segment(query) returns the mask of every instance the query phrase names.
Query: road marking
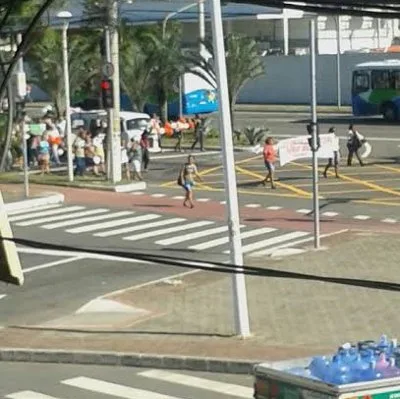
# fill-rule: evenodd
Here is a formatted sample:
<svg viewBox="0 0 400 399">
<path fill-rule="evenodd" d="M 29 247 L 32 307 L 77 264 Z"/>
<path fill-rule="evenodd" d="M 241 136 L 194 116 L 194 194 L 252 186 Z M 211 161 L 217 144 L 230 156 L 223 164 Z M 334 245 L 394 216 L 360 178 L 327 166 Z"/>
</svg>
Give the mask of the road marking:
<svg viewBox="0 0 400 399">
<path fill-rule="evenodd" d="M 175 196 L 173 197 L 172 198 L 172 199 L 181 200 L 185 199 L 185 197 L 183 196 Z"/>
<path fill-rule="evenodd" d="M 156 193 L 155 194 L 151 194 L 151 197 L 157 198 L 161 198 L 166 197 L 166 194 Z"/>
<path fill-rule="evenodd" d="M 9 222 L 14 222 L 27 219 L 31 219 L 44 216 L 59 215 L 63 213 L 67 213 L 69 212 L 81 210 L 86 208 L 83 206 L 74 206 L 70 207 L 67 207 L 55 209 L 47 211 L 40 212 L 36 212 L 34 208 L 31 209 L 29 214 L 20 215 L 13 217 L 9 218 Z"/>
<path fill-rule="evenodd" d="M 12 399 L 58 399 L 55 397 L 36 392 L 32 391 L 21 391 L 19 392 L 13 393 L 6 396 L 5 397 L 5 398 Z"/>
<path fill-rule="evenodd" d="M 376 205 L 395 206 L 400 206 L 400 203 L 399 203 L 385 202 L 390 200 L 381 200 L 383 201 L 377 200 L 355 200 L 352 202 L 356 203 L 369 204 Z M 398 200 L 393 198 L 389 201 L 396 201 Z"/>
<path fill-rule="evenodd" d="M 336 212 L 328 212 L 330 211 L 322 213 L 323 216 L 332 217 L 334 217 L 338 215 L 338 213 Z"/>
<path fill-rule="evenodd" d="M 204 226 L 210 225 L 216 223 L 212 221 L 198 221 L 200 222 L 196 222 L 181 226 L 172 227 L 155 231 L 152 231 L 134 235 L 126 237 L 123 237 L 123 240 L 135 241 L 156 236 L 178 232 Z"/>
<path fill-rule="evenodd" d="M 138 191 L 139 192 L 132 192 L 129 194 L 136 196 L 144 195 L 146 193 L 142 192 Z"/>
<path fill-rule="evenodd" d="M 159 156 L 152 156 L 151 159 L 154 160 L 159 159 L 157 160 L 164 159 L 183 158 L 187 158 L 188 154 L 186 153 L 184 154 L 178 154 Z M 207 156 L 211 155 L 220 154 L 220 151 L 206 151 L 204 152 L 192 154 L 195 158 L 203 156 Z"/>
<path fill-rule="evenodd" d="M 2 299 L 6 297 L 8 295 L 4 294 L 0 294 L 0 299 Z"/>
<path fill-rule="evenodd" d="M 104 214 L 99 216 L 79 218 L 73 218 L 72 220 L 68 220 L 61 222 L 43 225 L 42 228 L 47 229 L 54 229 L 58 228 L 71 226 L 79 224 L 95 222 L 96 221 L 111 219 L 120 217 L 125 216 L 130 216 L 134 213 L 130 211 L 120 211 L 122 212 L 110 213 Z M 108 212 L 110 210 L 105 210 Z"/>
<path fill-rule="evenodd" d="M 296 210 L 296 213 L 304 214 L 308 214 L 312 212 L 311 210 L 307 209 L 300 209 Z"/>
<path fill-rule="evenodd" d="M 220 201 L 220 204 L 225 205 L 227 202 L 228 201 Z"/>
<path fill-rule="evenodd" d="M 61 264 L 70 263 L 80 260 L 84 259 L 85 258 L 82 254 L 82 256 L 78 256 L 70 258 L 60 260 L 32 267 L 24 269 L 23 270 L 24 274 L 39 270 L 46 269 L 61 265 Z"/>
<path fill-rule="evenodd" d="M 360 220 L 367 220 L 371 218 L 370 216 L 364 215 L 357 215 L 353 217 L 353 219 Z"/>
<path fill-rule="evenodd" d="M 259 208 L 262 206 L 259 204 L 246 204 L 245 207 L 250 208 Z"/>
<path fill-rule="evenodd" d="M 363 185 L 375 191 L 383 192 L 397 196 L 400 196 L 400 191 L 393 190 L 389 188 L 384 187 L 374 183 L 351 177 L 349 175 L 345 175 L 340 173 L 339 175 L 342 180 L 346 180 L 354 183 L 359 185 Z M 294 162 L 290 162 L 295 165 L 300 166 L 306 169 L 312 169 L 312 167 L 298 163 Z M 329 172 L 330 175 L 333 172 Z"/>
<path fill-rule="evenodd" d="M 199 202 L 208 202 L 211 200 L 208 198 L 200 198 L 195 201 Z"/>
<path fill-rule="evenodd" d="M 181 236 L 177 236 L 155 242 L 156 244 L 165 246 L 167 245 L 171 245 L 180 243 L 192 240 L 203 237 L 221 233 L 228 231 L 228 226 L 223 226 L 221 227 L 204 230 L 197 232 L 192 233 Z"/>
<path fill-rule="evenodd" d="M 88 210 L 80 212 L 66 214 L 57 216 L 49 217 L 45 217 L 22 222 L 16 223 L 17 226 L 30 226 L 39 225 L 43 223 L 54 222 L 58 222 L 58 221 L 74 219 L 84 216 L 92 215 L 109 212 L 109 210 L 100 208 L 101 209 Z M 55 224 L 47 224 L 41 227 L 50 228 L 52 227 L 44 227 L 47 226 L 51 226 Z M 59 223 L 54 223 L 57 225 Z"/>
<path fill-rule="evenodd" d="M 109 231 L 93 234 L 93 236 L 100 237 L 108 237 L 126 233 L 143 230 L 149 229 L 162 226 L 174 224 L 187 220 L 184 218 L 173 218 L 171 219 L 167 219 L 151 223 L 123 228 Z"/>
<path fill-rule="evenodd" d="M 189 249 L 195 250 L 199 251 L 223 245 L 229 243 L 229 237 L 224 237 L 217 239 L 198 244 L 189 247 Z M 257 229 L 245 232 L 240 234 L 241 239 L 244 239 L 254 237 L 259 235 L 266 234 L 276 231 L 276 229 L 274 228 L 259 228 L 261 229 Z M 243 225 L 239 227 L 244 227 Z"/>
<path fill-rule="evenodd" d="M 92 224 L 86 225 L 79 227 L 66 230 L 66 232 L 74 234 L 81 233 L 91 232 L 91 231 L 107 229 L 113 227 L 126 225 L 144 221 L 153 220 L 161 217 L 161 215 L 151 214 L 146 214 L 148 215 L 143 215 L 125 219 L 120 219 L 106 222 L 102 223 Z"/>
<path fill-rule="evenodd" d="M 138 373 L 139 376 L 150 378 L 170 383 L 182 385 L 194 388 L 197 388 L 225 395 L 230 395 L 231 397 L 246 398 L 251 398 L 254 392 L 253 388 L 243 386 L 239 385 L 215 381 L 207 379 L 160 370 L 151 370 Z"/>
<path fill-rule="evenodd" d="M 392 224 L 397 223 L 397 220 L 395 219 L 389 218 L 385 218 L 387 219 L 380 220 L 384 223 L 387 223 Z"/>
<path fill-rule="evenodd" d="M 178 399 L 180 398 L 148 391 L 147 391 L 105 381 L 81 376 L 81 377 L 74 378 L 61 381 L 61 383 L 67 385 L 101 394 L 104 394 L 126 399 Z"/>
<path fill-rule="evenodd" d="M 308 235 L 310 234 L 307 232 L 296 231 L 296 232 L 287 233 L 282 235 L 276 236 L 265 240 L 259 241 L 246 245 L 242 247 L 242 252 L 244 253 L 248 253 L 258 249 L 287 241 Z M 229 251 L 224 251 L 224 253 L 229 253 Z"/>
<path fill-rule="evenodd" d="M 51 205 L 47 205 L 33 208 L 28 208 L 15 210 L 7 212 L 7 213 L 9 217 L 22 214 L 28 214 L 34 211 L 42 211 L 57 208 L 61 208 L 62 206 L 62 204 L 49 204 Z"/>
<path fill-rule="evenodd" d="M 43 255 L 65 257 L 79 257 L 81 256 L 85 259 L 90 259 L 112 261 L 116 261 L 126 263 L 140 263 L 147 264 L 151 262 L 127 258 L 109 255 L 91 253 L 87 252 L 72 251 L 66 250 L 51 250 L 31 248 L 26 248 L 18 247 L 17 250 L 19 253 Z"/>
<path fill-rule="evenodd" d="M 278 210 L 282 209 L 282 207 L 278 206 L 268 206 L 270 207 L 265 208 L 269 210 L 275 210 L 273 211 Z"/>
<path fill-rule="evenodd" d="M 302 197 L 309 198 L 313 195 L 312 194 L 308 192 L 298 188 L 292 185 L 290 185 L 277 181 L 275 182 L 276 186 L 281 187 L 293 192 L 299 196 Z M 264 180 L 265 176 L 262 175 L 254 172 L 249 171 L 238 166 L 236 166 L 235 169 L 240 172 L 244 174 L 246 174 L 255 178 Z"/>
<path fill-rule="evenodd" d="M 398 173 L 400 173 L 400 168 L 391 167 L 389 166 L 379 165 L 375 165 L 376 167 L 387 170 L 392 171 Z"/>
</svg>

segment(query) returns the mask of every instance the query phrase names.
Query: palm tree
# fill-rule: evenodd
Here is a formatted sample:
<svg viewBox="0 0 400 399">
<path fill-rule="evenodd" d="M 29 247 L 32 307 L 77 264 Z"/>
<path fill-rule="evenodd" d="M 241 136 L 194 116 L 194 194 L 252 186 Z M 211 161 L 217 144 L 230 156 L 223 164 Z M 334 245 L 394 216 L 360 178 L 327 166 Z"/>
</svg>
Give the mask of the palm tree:
<svg viewBox="0 0 400 399">
<path fill-rule="evenodd" d="M 139 37 L 145 32 L 152 32 L 147 28 L 133 28 L 122 24 L 120 31 L 120 64 L 121 86 L 122 90 L 126 93 L 137 111 L 142 112 L 150 97 L 152 74 L 151 62 L 152 58 L 151 54 L 143 41 Z"/>
<path fill-rule="evenodd" d="M 165 31 L 159 26 L 151 32 L 144 32 L 140 35 L 140 39 L 145 41 L 149 57 L 149 66 L 151 69 L 151 76 L 153 84 L 153 90 L 157 98 L 157 101 L 160 109 L 161 119 L 165 121 L 168 117 L 167 103 L 170 96 L 174 93 L 176 85 L 179 80 L 181 75 L 188 69 L 187 59 L 184 55 L 181 48 L 182 30 L 180 24 L 175 24 L 171 23 Z"/>
<path fill-rule="evenodd" d="M 64 98 L 64 86 L 61 36 L 59 32 L 47 29 L 41 39 L 34 44 L 28 54 L 27 59 L 32 68 L 33 74 L 31 79 L 47 92 L 54 103 L 58 114 L 62 113 L 65 109 Z M 96 63 L 90 48 L 92 43 L 85 38 L 77 36 L 72 36 L 69 42 L 69 57 L 70 89 L 72 95 L 90 81 L 93 76 L 99 73 L 99 63 Z"/>
<path fill-rule="evenodd" d="M 228 87 L 231 113 L 233 116 L 233 111 L 240 91 L 248 81 L 255 79 L 260 76 L 265 74 L 265 68 L 263 63 L 259 56 L 256 42 L 251 38 L 235 33 L 230 33 L 225 38 L 225 44 Z M 212 58 L 206 59 L 200 57 L 197 51 L 188 53 L 188 58 L 192 64 L 196 67 L 192 72 L 205 80 L 215 88 L 217 88 L 216 79 L 216 73 L 213 60 Z M 213 46 L 211 40 L 206 40 L 204 44 L 209 53 L 213 55 Z"/>
</svg>

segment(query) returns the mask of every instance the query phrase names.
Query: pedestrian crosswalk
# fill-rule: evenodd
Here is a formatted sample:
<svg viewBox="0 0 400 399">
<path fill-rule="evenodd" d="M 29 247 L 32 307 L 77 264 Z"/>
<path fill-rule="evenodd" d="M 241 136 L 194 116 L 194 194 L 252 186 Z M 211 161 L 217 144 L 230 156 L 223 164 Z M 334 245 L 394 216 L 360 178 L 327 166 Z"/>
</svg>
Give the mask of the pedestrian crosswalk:
<svg viewBox="0 0 400 399">
<path fill-rule="evenodd" d="M 51 381 L 47 389 L 43 384 L 39 392 L 35 390 L 26 390 L 14 392 L 6 395 L 5 398 L 12 399 L 62 399 L 72 397 L 84 398 L 85 393 L 94 393 L 103 397 L 131 399 L 198 399 L 206 397 L 230 398 L 235 399 L 244 398 L 249 399 L 253 397 L 253 390 L 250 377 L 248 386 L 237 383 L 218 381 L 218 375 L 214 375 L 210 378 L 199 377 L 172 371 L 153 369 L 135 373 L 127 384 L 113 381 L 112 377 L 105 379 L 95 378 L 83 375 L 56 381 Z M 62 396 L 57 395 L 59 391 Z"/>
<path fill-rule="evenodd" d="M 105 207 L 99 208 L 90 208 L 79 205 L 53 205 L 40 208 L 10 212 L 9 219 L 13 227 L 17 228 L 26 227 L 53 231 L 57 230 L 69 235 L 80 235 L 89 239 L 102 239 L 107 238 L 111 248 L 115 241 L 124 242 L 134 242 L 137 250 L 142 246 L 148 249 L 154 247 L 160 249 L 189 251 L 194 252 L 207 252 L 215 254 L 229 254 L 229 245 L 228 228 L 225 223 L 210 220 L 188 219 L 174 215 L 139 212 L 132 210 L 113 210 Z M 243 253 L 249 256 L 265 256 L 282 247 L 286 247 L 311 240 L 311 233 L 303 231 L 286 231 L 271 227 L 254 226 L 240 225 Z"/>
</svg>

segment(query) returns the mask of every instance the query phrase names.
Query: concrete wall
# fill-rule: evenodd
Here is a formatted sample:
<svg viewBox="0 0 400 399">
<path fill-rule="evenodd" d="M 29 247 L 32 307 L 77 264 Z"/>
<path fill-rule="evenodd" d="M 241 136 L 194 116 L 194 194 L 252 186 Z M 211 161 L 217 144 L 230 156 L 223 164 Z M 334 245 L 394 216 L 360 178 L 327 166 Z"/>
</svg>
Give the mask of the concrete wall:
<svg viewBox="0 0 400 399">
<path fill-rule="evenodd" d="M 270 56 L 262 58 L 266 66 L 266 75 L 248 83 L 242 90 L 238 99 L 238 103 L 270 104 L 310 104 L 310 56 Z M 317 60 L 317 92 L 318 104 L 323 105 L 337 104 L 336 55 L 318 55 Z M 353 66 L 362 62 L 390 59 L 400 59 L 400 54 L 341 54 L 341 75 L 342 105 L 349 105 L 351 101 L 351 75 Z"/>
</svg>

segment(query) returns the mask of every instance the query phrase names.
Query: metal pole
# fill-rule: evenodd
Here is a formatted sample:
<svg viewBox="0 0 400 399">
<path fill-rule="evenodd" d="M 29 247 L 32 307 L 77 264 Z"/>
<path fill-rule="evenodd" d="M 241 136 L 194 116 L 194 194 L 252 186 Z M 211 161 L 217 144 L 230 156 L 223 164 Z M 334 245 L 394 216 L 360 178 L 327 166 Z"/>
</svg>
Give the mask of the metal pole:
<svg viewBox="0 0 400 399">
<path fill-rule="evenodd" d="M 319 204 L 318 181 L 318 171 L 317 142 L 317 113 L 316 70 L 316 32 L 315 27 L 316 23 L 314 17 L 310 21 L 310 55 L 311 67 L 311 99 L 312 133 L 312 144 L 313 150 L 312 155 L 313 189 L 313 203 L 314 225 L 314 246 L 317 250 L 320 246 L 320 225 Z"/>
<path fill-rule="evenodd" d="M 111 179 L 113 167 L 112 169 L 112 148 L 113 126 L 113 110 L 108 108 L 107 113 L 107 177 L 110 181 Z M 111 46 L 110 31 L 109 26 L 106 26 L 104 33 L 105 46 L 106 60 L 107 62 L 111 62 Z"/>
<path fill-rule="evenodd" d="M 337 65 L 337 104 L 338 108 L 341 108 L 341 19 L 340 15 L 338 16 L 337 17 L 337 53 L 336 57 Z"/>
<path fill-rule="evenodd" d="M 381 20 L 380 18 L 377 18 L 377 47 L 380 48 L 381 48 L 381 34 L 380 30 Z"/>
<path fill-rule="evenodd" d="M 199 21 L 198 19 L 199 27 L 199 53 L 201 56 L 205 56 L 205 49 L 204 42 L 206 34 L 205 33 L 205 7 L 204 0 L 199 0 L 198 5 L 198 15 Z"/>
<path fill-rule="evenodd" d="M 112 149 L 111 153 L 112 157 L 112 182 L 115 183 L 120 182 L 122 177 L 121 164 L 121 139 L 120 116 L 120 85 L 119 62 L 119 44 L 118 21 L 118 0 L 112 0 L 109 8 L 110 26 L 111 30 L 110 34 L 111 36 L 110 40 L 111 54 L 111 61 L 114 67 L 113 81 L 114 99 L 112 133 Z"/>
<path fill-rule="evenodd" d="M 66 127 L 67 153 L 67 162 L 68 178 L 69 182 L 73 182 L 74 178 L 73 162 L 72 145 L 72 131 L 71 120 L 70 97 L 69 68 L 68 55 L 68 40 L 67 33 L 69 25 L 68 21 L 64 21 L 62 32 L 62 38 L 63 60 L 64 83 L 65 97 L 65 109 Z"/>
<path fill-rule="evenodd" d="M 179 78 L 179 117 L 181 118 L 183 115 L 183 88 L 182 79 L 182 75 L 180 75 Z"/>
<path fill-rule="evenodd" d="M 233 146 L 231 118 L 230 110 L 225 57 L 224 38 L 220 0 L 211 0 L 212 13 L 211 15 L 213 34 L 213 43 L 217 82 L 218 86 L 219 108 L 219 118 L 221 137 L 222 156 L 224 167 L 225 194 L 227 199 L 230 252 L 231 263 L 237 266 L 238 273 L 233 273 L 233 297 L 236 334 L 243 337 L 248 337 L 250 333 L 245 277 L 242 273 L 243 257 L 240 233 L 240 222 L 238 201 Z"/>
<path fill-rule="evenodd" d="M 284 45 L 284 54 L 286 57 L 289 53 L 289 20 L 285 10 L 283 10 L 283 27 Z"/>
<path fill-rule="evenodd" d="M 24 193 L 26 198 L 30 197 L 29 196 L 29 173 L 28 156 L 28 152 L 27 141 L 25 135 L 25 115 L 23 111 L 21 114 L 20 128 L 23 142 L 23 151 L 24 173 Z"/>
</svg>

